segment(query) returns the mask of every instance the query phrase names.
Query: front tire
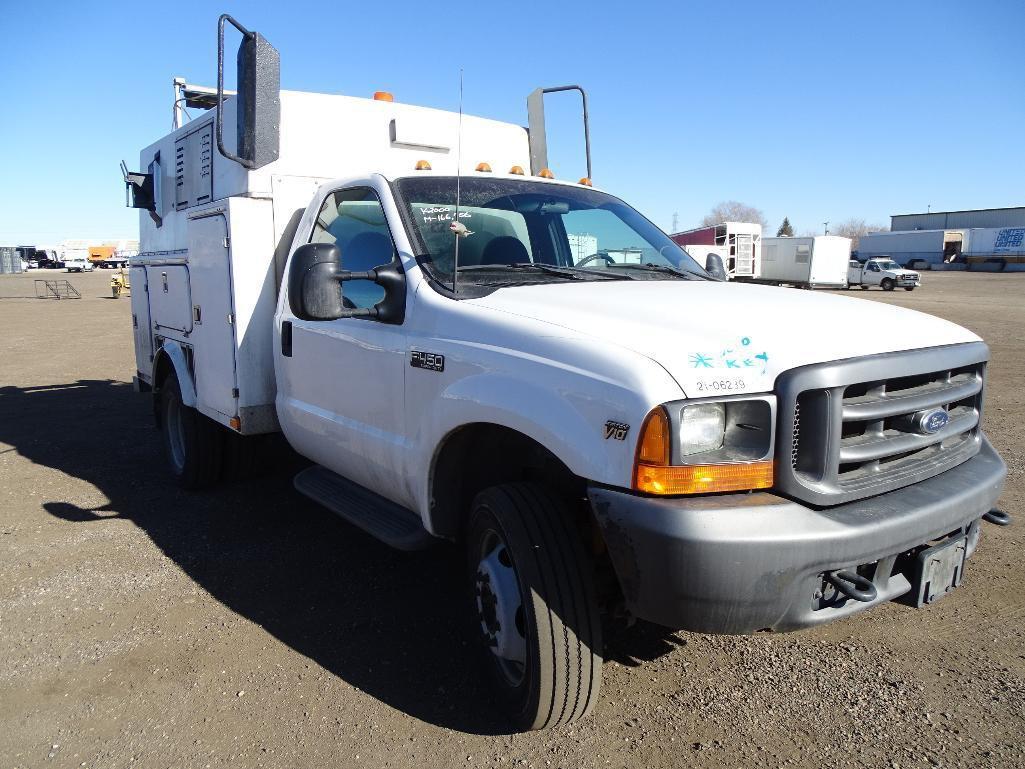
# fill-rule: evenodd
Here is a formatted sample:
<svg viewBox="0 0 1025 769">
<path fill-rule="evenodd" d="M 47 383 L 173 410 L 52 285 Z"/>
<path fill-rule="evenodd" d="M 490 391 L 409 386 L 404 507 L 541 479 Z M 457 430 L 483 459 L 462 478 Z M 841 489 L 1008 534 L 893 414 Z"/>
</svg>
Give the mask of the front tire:
<svg viewBox="0 0 1025 769">
<path fill-rule="evenodd" d="M 593 567 L 572 527 L 571 512 L 566 504 L 544 487 L 529 483 L 512 483 L 489 488 L 477 496 L 471 510 L 466 539 L 469 572 L 485 670 L 500 703 L 518 730 L 537 730 L 571 722 L 590 714 L 599 695 L 601 672 L 601 627 L 593 580 Z"/>
<path fill-rule="evenodd" d="M 883 278 L 879 286 L 885 291 L 892 291 L 894 287 L 894 281 L 889 278 Z"/>
<path fill-rule="evenodd" d="M 906 285 L 905 290 L 909 292 L 914 290 L 915 287 L 913 286 L 907 286 Z"/>
<path fill-rule="evenodd" d="M 219 480 L 222 463 L 223 430 L 218 424 L 183 403 L 180 386 L 176 376 L 172 373 L 166 380 L 160 392 L 160 412 L 165 454 L 172 474 L 182 487 L 189 490 L 197 490 L 211 486 Z"/>
</svg>

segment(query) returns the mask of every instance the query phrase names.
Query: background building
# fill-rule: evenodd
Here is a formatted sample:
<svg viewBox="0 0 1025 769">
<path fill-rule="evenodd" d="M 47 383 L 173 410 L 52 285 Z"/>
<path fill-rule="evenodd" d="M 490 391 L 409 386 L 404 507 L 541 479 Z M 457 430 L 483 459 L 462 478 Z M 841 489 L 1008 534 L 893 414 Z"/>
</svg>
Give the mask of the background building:
<svg viewBox="0 0 1025 769">
<path fill-rule="evenodd" d="M 1025 207 L 1013 207 L 1009 208 L 999 208 L 892 215 L 890 231 L 935 230 L 981 228 L 994 228 L 1025 227 Z"/>
</svg>

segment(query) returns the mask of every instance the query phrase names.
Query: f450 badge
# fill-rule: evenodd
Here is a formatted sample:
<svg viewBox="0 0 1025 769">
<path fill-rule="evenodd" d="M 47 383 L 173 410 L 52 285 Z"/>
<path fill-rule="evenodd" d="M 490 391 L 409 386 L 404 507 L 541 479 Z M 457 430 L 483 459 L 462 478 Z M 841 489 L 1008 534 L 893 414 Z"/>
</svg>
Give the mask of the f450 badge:
<svg viewBox="0 0 1025 769">
<path fill-rule="evenodd" d="M 411 351 L 410 366 L 436 372 L 444 372 L 445 360 L 444 355 L 433 353 L 414 350 Z"/>
</svg>

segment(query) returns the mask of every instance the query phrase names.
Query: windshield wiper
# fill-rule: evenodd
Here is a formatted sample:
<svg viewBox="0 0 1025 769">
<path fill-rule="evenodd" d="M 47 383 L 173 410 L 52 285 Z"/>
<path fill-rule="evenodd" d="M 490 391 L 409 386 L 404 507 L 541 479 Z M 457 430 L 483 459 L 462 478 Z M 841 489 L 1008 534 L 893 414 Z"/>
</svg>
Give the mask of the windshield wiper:
<svg viewBox="0 0 1025 769">
<path fill-rule="evenodd" d="M 622 279 L 632 279 L 628 276 L 615 275 L 602 271 L 571 267 L 560 267 L 543 263 L 521 262 L 509 264 L 463 265 L 458 266 L 458 271 L 520 271 L 533 270 L 547 274 L 555 275 L 574 280 L 586 280 L 592 277 L 596 277 L 621 280 Z"/>
<path fill-rule="evenodd" d="M 616 264 L 614 268 L 619 269 L 625 268 L 632 269 L 642 269 L 647 271 L 664 273 L 673 275 L 687 279 L 697 278 L 702 279 L 708 279 L 708 276 L 692 271 L 671 266 L 651 263 L 645 263 L 641 264 Z"/>
</svg>

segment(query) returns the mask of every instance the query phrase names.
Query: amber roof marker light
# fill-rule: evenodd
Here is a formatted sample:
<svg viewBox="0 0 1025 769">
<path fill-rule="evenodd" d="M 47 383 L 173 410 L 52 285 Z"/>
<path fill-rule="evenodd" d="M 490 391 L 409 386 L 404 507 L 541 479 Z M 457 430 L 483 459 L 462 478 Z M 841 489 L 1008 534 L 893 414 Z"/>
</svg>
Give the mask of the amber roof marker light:
<svg viewBox="0 0 1025 769">
<path fill-rule="evenodd" d="M 394 101 L 394 97 L 390 92 L 384 91 L 376 91 L 373 95 L 373 100 L 377 101 L 392 102 Z"/>
<path fill-rule="evenodd" d="M 415 166 L 415 170 L 420 171 L 424 170 L 428 171 L 432 170 L 431 164 L 426 160 L 421 159 L 416 162 Z"/>
</svg>

